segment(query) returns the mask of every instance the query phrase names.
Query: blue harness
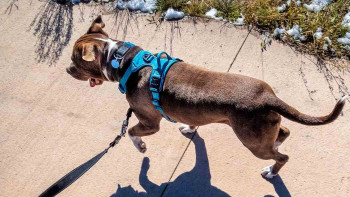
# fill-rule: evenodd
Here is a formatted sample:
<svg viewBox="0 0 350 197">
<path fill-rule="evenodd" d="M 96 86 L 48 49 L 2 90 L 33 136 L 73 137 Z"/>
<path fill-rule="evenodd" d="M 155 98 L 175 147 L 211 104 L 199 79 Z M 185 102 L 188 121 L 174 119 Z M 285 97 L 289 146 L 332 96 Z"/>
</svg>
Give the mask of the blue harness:
<svg viewBox="0 0 350 197">
<path fill-rule="evenodd" d="M 142 68 L 148 66 L 152 67 L 152 71 L 150 77 L 150 90 L 152 93 L 152 103 L 155 107 L 155 109 L 159 111 L 165 119 L 171 122 L 176 123 L 176 122 L 167 116 L 162 109 L 159 103 L 160 99 L 160 93 L 163 89 L 163 85 L 165 80 L 166 75 L 168 71 L 172 65 L 181 60 L 169 56 L 166 52 L 162 52 L 158 53 L 157 58 L 151 53 L 147 51 L 141 50 L 136 55 L 120 80 L 119 85 L 119 89 L 121 93 L 125 94 L 127 89 L 126 84 L 131 74 L 138 71 Z M 125 42 L 117 51 L 115 55 L 115 59 L 112 60 L 112 68 L 119 68 L 119 60 L 121 60 L 128 50 L 134 47 L 135 45 L 129 42 Z M 166 54 L 167 58 L 160 59 L 162 54 Z"/>
</svg>

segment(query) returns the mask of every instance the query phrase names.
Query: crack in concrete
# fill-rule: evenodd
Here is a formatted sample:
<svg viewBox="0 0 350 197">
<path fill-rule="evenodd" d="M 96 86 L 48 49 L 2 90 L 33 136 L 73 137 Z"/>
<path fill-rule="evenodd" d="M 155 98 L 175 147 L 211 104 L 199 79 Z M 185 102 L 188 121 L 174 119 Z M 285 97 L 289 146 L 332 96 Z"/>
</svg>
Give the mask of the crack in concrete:
<svg viewBox="0 0 350 197">
<path fill-rule="evenodd" d="M 335 89 L 333 85 L 331 84 L 333 81 L 335 82 L 338 89 L 338 93 L 339 93 L 342 95 L 350 95 L 350 92 L 342 77 L 336 70 L 340 68 L 334 68 L 335 74 L 332 72 L 331 67 L 327 66 L 328 65 L 324 62 L 319 61 L 315 62 L 311 59 L 306 56 L 303 56 L 315 65 L 319 71 L 319 72 L 323 74 L 325 79 L 326 79 L 328 86 L 329 89 L 331 93 L 335 100 L 339 99 L 335 94 Z M 350 98 L 348 98 L 347 99 L 350 103 Z"/>
<path fill-rule="evenodd" d="M 301 58 L 301 62 L 299 70 L 299 74 L 301 77 L 303 81 L 303 83 L 308 93 L 309 97 L 313 102 L 314 99 L 312 98 L 312 94 L 316 92 L 316 90 L 310 90 L 309 86 L 308 85 L 307 78 L 306 80 L 306 75 L 303 70 L 303 64 L 305 64 L 305 63 L 302 59 L 302 55 Z"/>
<path fill-rule="evenodd" d="M 193 139 L 197 132 L 198 131 L 196 130 L 191 137 L 191 138 L 188 143 L 184 151 L 177 164 L 170 177 L 167 184 L 166 185 L 163 190 L 160 196 L 161 197 L 163 197 L 164 194 L 169 184 L 169 183 L 174 175 L 183 158 L 189 147 L 189 146 L 191 143 Z M 199 128 L 198 126 L 197 130 L 198 128 Z"/>
</svg>

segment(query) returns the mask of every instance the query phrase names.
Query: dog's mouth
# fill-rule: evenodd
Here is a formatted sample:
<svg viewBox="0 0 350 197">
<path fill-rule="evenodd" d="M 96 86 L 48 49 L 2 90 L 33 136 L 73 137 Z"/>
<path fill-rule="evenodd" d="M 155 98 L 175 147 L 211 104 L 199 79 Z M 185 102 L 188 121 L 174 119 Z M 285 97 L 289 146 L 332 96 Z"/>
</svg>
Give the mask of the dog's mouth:
<svg viewBox="0 0 350 197">
<path fill-rule="evenodd" d="M 102 85 L 103 81 L 98 79 L 92 78 L 89 79 L 90 87 L 95 87 L 97 85 Z"/>
</svg>

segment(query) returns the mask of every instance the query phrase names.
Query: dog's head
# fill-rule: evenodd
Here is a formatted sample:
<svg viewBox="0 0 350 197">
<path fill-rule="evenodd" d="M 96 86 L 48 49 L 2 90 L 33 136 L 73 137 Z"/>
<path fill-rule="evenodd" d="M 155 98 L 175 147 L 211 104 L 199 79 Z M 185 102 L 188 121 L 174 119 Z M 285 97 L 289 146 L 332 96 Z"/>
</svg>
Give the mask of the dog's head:
<svg viewBox="0 0 350 197">
<path fill-rule="evenodd" d="M 72 63 L 66 70 L 71 76 L 79 80 L 85 81 L 90 80 L 90 86 L 93 87 L 96 85 L 101 85 L 104 81 L 108 80 L 106 68 L 108 64 L 112 57 L 110 57 L 117 48 L 117 41 L 109 39 L 108 35 L 103 29 L 105 25 L 102 20 L 101 16 L 98 16 L 93 22 L 87 33 L 80 37 L 76 42 L 74 46 L 71 59 L 72 59 Z"/>
</svg>

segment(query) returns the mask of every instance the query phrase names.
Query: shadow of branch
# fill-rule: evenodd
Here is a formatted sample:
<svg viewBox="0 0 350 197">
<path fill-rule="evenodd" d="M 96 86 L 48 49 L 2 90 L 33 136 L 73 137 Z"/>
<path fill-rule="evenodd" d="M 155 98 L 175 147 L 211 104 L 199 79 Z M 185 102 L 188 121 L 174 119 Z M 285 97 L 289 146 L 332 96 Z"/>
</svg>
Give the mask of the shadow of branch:
<svg viewBox="0 0 350 197">
<path fill-rule="evenodd" d="M 137 15 L 133 15 L 132 12 L 127 9 L 125 10 L 121 10 L 115 9 L 114 11 L 114 15 L 115 19 L 113 28 L 111 29 L 116 32 L 116 37 L 118 37 L 122 40 L 124 41 L 130 29 L 132 34 L 140 34 L 139 24 Z M 135 25 L 137 29 L 137 31 L 133 29 L 133 25 Z"/>
<path fill-rule="evenodd" d="M 63 5 L 51 1 L 47 1 L 44 5 L 41 6 L 39 11 L 33 20 L 30 26 L 28 31 L 33 30 L 33 34 L 37 37 L 36 47 L 35 51 L 37 55 L 36 59 L 38 63 L 42 63 L 47 62 L 50 66 L 56 63 L 61 55 L 63 50 L 68 44 L 71 38 L 73 26 L 73 9 L 71 4 Z"/>
<path fill-rule="evenodd" d="M 13 7 L 15 7 L 18 11 L 19 8 L 17 4 L 18 2 L 18 0 L 11 0 L 10 4 L 9 5 L 5 11 L 5 15 L 6 14 L 10 15 L 12 11 Z"/>
</svg>

